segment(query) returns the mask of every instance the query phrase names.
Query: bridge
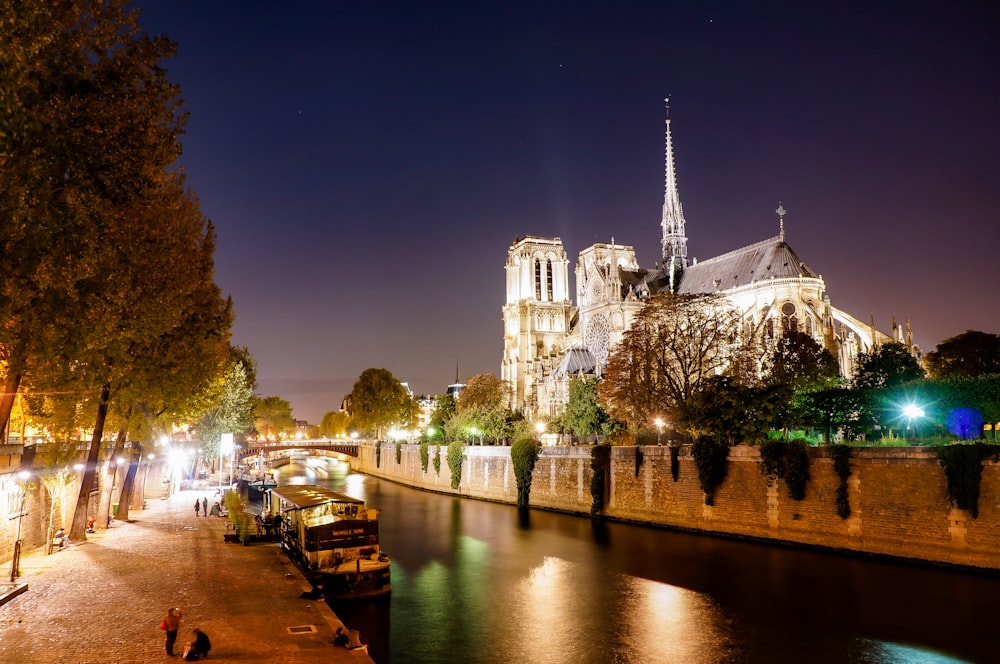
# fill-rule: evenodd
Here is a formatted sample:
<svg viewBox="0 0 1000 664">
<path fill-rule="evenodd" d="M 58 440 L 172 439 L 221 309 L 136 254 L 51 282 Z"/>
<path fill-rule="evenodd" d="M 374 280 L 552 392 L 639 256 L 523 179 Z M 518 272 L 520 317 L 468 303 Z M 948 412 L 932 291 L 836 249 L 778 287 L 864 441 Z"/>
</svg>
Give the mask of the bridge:
<svg viewBox="0 0 1000 664">
<path fill-rule="evenodd" d="M 292 440 L 247 442 L 247 452 L 239 455 L 243 458 L 256 455 L 287 450 L 326 450 L 354 457 L 358 457 L 358 441 L 342 441 L 323 439 L 313 439 L 311 440 Z"/>
</svg>

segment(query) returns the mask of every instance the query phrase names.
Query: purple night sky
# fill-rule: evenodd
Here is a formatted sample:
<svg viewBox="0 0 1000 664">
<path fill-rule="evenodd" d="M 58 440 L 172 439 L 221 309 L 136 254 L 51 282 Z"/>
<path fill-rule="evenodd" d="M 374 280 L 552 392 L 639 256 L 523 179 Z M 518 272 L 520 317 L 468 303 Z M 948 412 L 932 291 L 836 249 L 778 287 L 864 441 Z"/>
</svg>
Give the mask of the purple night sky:
<svg viewBox="0 0 1000 664">
<path fill-rule="evenodd" d="M 441 393 L 455 376 L 500 371 L 506 250 L 516 235 L 561 236 L 571 260 L 594 241 L 632 244 L 645 268 L 658 261 L 663 187 L 664 97 L 669 94 L 679 190 L 687 222 L 689 256 L 704 259 L 778 234 L 777 202 L 786 207 L 786 238 L 802 259 L 825 278 L 833 304 L 866 321 L 873 313 L 880 330 L 910 318 L 917 343 L 926 351 L 969 328 L 1000 334 L 1000 300 L 994 291 L 1000 272 L 1000 22 L 991 2 L 828 3 L 823 13 L 813 3 L 669 2 L 207 2 L 203 0 L 138 0 L 144 29 L 178 41 L 179 57 L 166 63 L 170 78 L 181 85 L 190 116 L 182 160 L 189 182 L 218 231 L 217 281 L 236 303 L 235 343 L 247 346 L 258 361 L 259 393 L 289 399 L 296 417 L 318 423 L 367 367 L 385 367 L 417 393 Z"/>
</svg>

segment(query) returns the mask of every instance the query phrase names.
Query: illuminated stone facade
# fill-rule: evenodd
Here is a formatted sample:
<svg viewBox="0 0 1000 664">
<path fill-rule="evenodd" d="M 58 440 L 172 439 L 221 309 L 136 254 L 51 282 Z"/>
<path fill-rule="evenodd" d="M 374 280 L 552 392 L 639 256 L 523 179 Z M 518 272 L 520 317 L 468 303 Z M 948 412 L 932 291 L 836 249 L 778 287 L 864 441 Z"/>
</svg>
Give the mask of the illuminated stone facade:
<svg viewBox="0 0 1000 664">
<path fill-rule="evenodd" d="M 568 262 L 561 238 L 517 237 L 508 251 L 506 267 L 506 302 L 503 307 L 504 339 L 501 376 L 511 387 L 512 407 L 530 416 L 556 417 L 567 403 L 569 381 L 576 376 L 601 376 L 611 354 L 647 298 L 656 293 L 721 294 L 742 314 L 745 329 L 759 331 L 773 344 L 784 330 L 796 329 L 810 335 L 838 359 L 842 375 L 851 376 L 859 353 L 870 351 L 878 344 L 893 340 L 911 345 L 910 329 L 894 324 L 891 336 L 876 330 L 873 322 L 867 324 L 831 305 L 824 280 L 796 255 L 784 237 L 784 208 L 778 206 L 779 235 L 707 260 L 688 263 L 685 221 L 675 178 L 669 111 L 666 122 L 665 194 L 661 222 L 663 262 L 652 269 L 639 267 L 634 247 L 611 242 L 594 244 L 580 252 L 575 268 L 575 304 L 569 299 Z"/>
</svg>

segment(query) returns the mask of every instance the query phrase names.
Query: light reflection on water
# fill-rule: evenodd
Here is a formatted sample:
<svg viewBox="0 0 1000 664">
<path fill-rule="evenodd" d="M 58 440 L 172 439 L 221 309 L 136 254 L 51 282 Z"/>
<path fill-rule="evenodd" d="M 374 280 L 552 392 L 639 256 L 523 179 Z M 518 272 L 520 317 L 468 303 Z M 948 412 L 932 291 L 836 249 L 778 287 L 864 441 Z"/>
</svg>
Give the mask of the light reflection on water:
<svg viewBox="0 0 1000 664">
<path fill-rule="evenodd" d="M 346 464 L 331 463 L 325 470 L 292 463 L 277 473 L 279 483 L 313 482 L 362 499 L 380 511 L 381 546 L 392 556 L 393 592 L 388 601 L 334 606 L 340 618 L 359 627 L 377 664 L 483 663 L 626 664 L 800 663 L 945 664 L 997 661 L 990 636 L 994 618 L 1000 614 L 998 579 L 613 523 L 534 510 L 520 513 L 513 507 L 417 491 L 362 475 L 351 475 Z"/>
</svg>

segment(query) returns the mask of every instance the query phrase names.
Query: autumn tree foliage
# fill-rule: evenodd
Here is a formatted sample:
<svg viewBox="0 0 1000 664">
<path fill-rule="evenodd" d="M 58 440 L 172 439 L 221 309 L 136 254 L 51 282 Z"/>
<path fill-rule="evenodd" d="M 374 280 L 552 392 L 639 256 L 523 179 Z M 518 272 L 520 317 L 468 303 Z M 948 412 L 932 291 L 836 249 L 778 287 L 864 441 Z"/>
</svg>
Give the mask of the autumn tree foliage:
<svg viewBox="0 0 1000 664">
<path fill-rule="evenodd" d="M 0 400 L 0 430 L 8 424 L 13 398 L 20 390 L 73 392 L 93 434 L 70 536 L 83 539 L 89 496 L 109 413 L 118 423 L 119 441 L 140 416 L 146 421 L 185 409 L 190 398 L 224 369 L 233 309 L 214 283 L 215 233 L 174 164 L 182 149 L 178 139 L 186 120 L 177 86 L 168 81 L 160 62 L 174 54 L 174 44 L 164 37 L 146 36 L 125 0 L 65 0 L 49 3 L 0 3 L 0 105 L 0 238 L 4 278 L 0 284 L 0 351 L 3 361 L 3 396 Z"/>
<path fill-rule="evenodd" d="M 664 414 L 673 419 L 703 381 L 724 371 L 741 348 L 740 315 L 723 297 L 715 295 L 658 294 L 650 298 L 624 335 L 623 340 L 612 354 L 599 393 L 606 409 L 611 416 L 626 422 L 632 430 L 647 425 L 654 416 Z"/>
</svg>

